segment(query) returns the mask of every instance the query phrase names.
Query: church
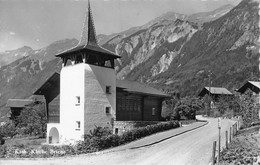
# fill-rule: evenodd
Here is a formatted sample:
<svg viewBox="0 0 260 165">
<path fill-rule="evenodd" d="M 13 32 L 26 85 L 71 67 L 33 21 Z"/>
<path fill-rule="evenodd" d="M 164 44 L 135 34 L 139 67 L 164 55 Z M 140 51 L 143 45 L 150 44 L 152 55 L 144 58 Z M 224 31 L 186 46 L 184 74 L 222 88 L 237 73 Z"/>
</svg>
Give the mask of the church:
<svg viewBox="0 0 260 165">
<path fill-rule="evenodd" d="M 170 96 L 147 85 L 132 81 L 116 79 L 115 62 L 120 56 L 98 45 L 94 23 L 89 1 L 88 7 L 79 43 L 74 47 L 55 55 L 62 60 L 62 68 L 60 73 L 55 73 L 42 85 L 32 95 L 40 95 L 44 96 L 46 104 L 47 124 L 47 143 L 52 144 L 58 143 L 61 144 L 72 143 L 79 140 L 84 140 L 84 135 L 87 134 L 97 126 L 106 127 L 110 128 L 114 134 L 122 134 L 123 132 L 133 128 L 157 123 L 162 121 L 161 115 L 162 107 L 162 101 Z"/>
</svg>

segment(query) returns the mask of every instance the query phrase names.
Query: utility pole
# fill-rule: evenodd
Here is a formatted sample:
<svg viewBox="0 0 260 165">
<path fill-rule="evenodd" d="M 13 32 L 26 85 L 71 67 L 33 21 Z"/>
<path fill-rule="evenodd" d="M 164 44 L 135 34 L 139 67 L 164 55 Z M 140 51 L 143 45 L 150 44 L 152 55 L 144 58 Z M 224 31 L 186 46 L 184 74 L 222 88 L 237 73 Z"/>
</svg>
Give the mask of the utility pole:
<svg viewBox="0 0 260 165">
<path fill-rule="evenodd" d="M 221 120 L 222 119 L 218 118 L 218 128 L 219 132 L 218 141 L 218 154 L 217 161 L 217 165 L 219 165 L 220 160 L 220 156 L 221 142 Z"/>
<path fill-rule="evenodd" d="M 207 117 L 210 113 L 211 109 L 211 77 L 212 73 L 213 72 L 209 71 L 209 96 L 210 100 L 209 107 L 209 112 L 207 113 L 206 111 L 207 115 L 206 113 Z"/>
</svg>

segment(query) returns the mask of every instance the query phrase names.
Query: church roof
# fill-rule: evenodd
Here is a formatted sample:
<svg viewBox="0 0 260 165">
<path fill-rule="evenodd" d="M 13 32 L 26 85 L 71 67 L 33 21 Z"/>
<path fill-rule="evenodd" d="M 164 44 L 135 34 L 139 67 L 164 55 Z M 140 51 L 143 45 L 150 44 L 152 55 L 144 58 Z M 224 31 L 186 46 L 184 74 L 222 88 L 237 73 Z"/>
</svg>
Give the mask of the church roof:
<svg viewBox="0 0 260 165">
<path fill-rule="evenodd" d="M 88 50 L 98 52 L 114 58 L 120 58 L 120 56 L 104 48 L 103 48 L 98 44 L 95 30 L 94 22 L 90 5 L 89 0 L 88 2 L 88 8 L 86 13 L 85 20 L 83 24 L 83 27 L 80 40 L 78 44 L 76 46 L 64 51 L 57 54 L 55 55 L 58 57 L 62 57 L 70 55 L 72 53 L 76 52 L 80 52 Z"/>
<path fill-rule="evenodd" d="M 51 77 L 46 80 L 44 84 L 33 93 L 35 95 L 44 95 L 47 102 L 51 102 L 58 94 L 59 96 L 60 90 L 60 74 L 56 72 L 55 72 Z"/>
<path fill-rule="evenodd" d="M 143 95 L 147 95 L 161 97 L 170 97 L 170 96 L 164 93 L 159 90 L 149 86 L 148 85 L 133 81 L 125 80 L 116 80 L 116 88 L 119 89 L 120 89 L 126 92 L 133 93 L 138 93 Z M 44 95 L 46 99 L 46 100 L 51 101 L 57 96 L 59 95 L 60 91 L 60 74 L 56 72 L 48 79 L 47 79 L 45 83 L 38 89 L 34 92 L 34 95 Z"/>
<path fill-rule="evenodd" d="M 145 84 L 134 81 L 124 80 L 117 80 L 116 83 L 116 87 L 119 88 L 124 89 L 122 90 L 128 92 L 132 93 L 136 93 L 148 95 L 154 96 L 165 97 L 169 97 L 171 96 L 164 93 L 159 90 Z"/>
</svg>

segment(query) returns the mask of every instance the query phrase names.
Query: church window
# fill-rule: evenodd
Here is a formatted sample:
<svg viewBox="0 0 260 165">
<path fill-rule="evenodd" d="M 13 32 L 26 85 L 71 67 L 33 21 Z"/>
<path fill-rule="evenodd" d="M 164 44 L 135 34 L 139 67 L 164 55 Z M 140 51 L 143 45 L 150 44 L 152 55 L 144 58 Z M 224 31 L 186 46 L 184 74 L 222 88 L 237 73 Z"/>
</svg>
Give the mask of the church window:
<svg viewBox="0 0 260 165">
<path fill-rule="evenodd" d="M 106 94 L 111 94 L 111 86 L 106 86 Z"/>
<path fill-rule="evenodd" d="M 154 116 L 156 113 L 156 109 L 154 108 L 152 108 L 152 115 Z"/>
<path fill-rule="evenodd" d="M 76 106 L 79 106 L 80 104 L 80 96 L 76 96 Z"/>
<path fill-rule="evenodd" d="M 118 128 L 115 128 L 115 133 L 117 136 L 118 132 Z"/>
<path fill-rule="evenodd" d="M 110 114 L 111 112 L 110 113 L 111 109 L 110 107 L 106 107 L 105 110 L 106 114 Z"/>
<path fill-rule="evenodd" d="M 80 121 L 76 121 L 76 130 L 80 130 Z"/>
</svg>

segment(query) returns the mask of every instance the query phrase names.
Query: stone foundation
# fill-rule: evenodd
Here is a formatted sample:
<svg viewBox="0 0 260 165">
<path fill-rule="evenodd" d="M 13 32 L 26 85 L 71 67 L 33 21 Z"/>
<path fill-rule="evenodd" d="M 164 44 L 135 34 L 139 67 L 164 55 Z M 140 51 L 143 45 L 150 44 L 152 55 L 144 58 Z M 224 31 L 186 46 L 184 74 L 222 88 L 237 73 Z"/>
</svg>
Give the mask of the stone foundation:
<svg viewBox="0 0 260 165">
<path fill-rule="evenodd" d="M 161 122 L 163 121 L 114 121 L 113 133 L 116 134 L 121 135 L 125 132 L 135 128 L 144 127 L 148 125 L 153 125 Z"/>
</svg>

